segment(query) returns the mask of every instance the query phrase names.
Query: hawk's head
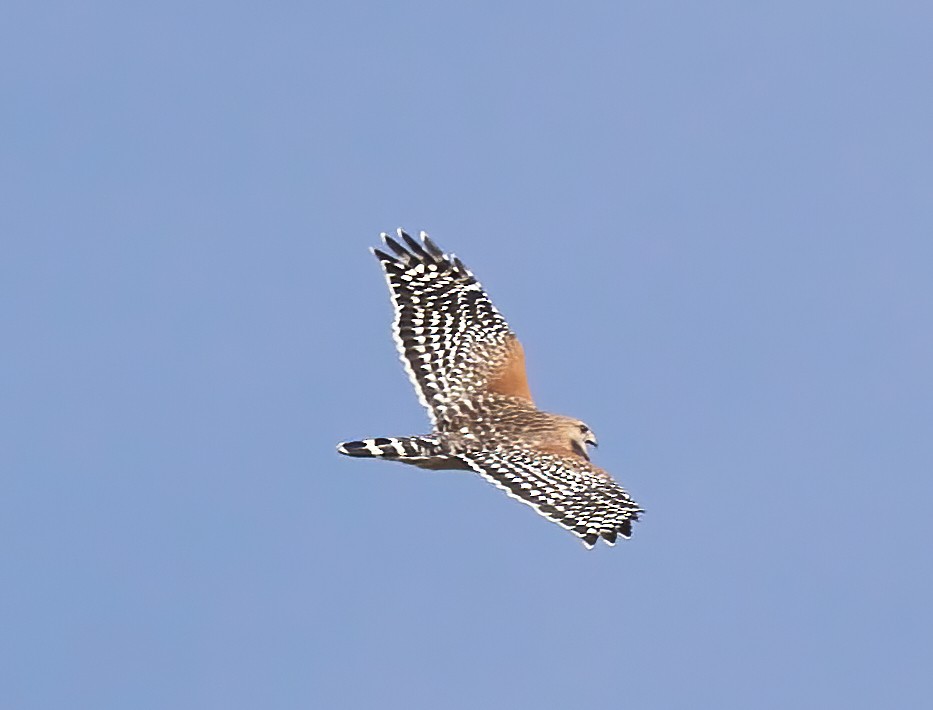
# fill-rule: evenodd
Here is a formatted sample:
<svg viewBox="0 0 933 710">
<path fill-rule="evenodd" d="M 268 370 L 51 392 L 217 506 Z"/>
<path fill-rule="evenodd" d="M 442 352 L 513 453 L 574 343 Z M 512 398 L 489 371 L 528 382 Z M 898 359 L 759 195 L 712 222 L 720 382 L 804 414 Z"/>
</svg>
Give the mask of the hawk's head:
<svg viewBox="0 0 933 710">
<path fill-rule="evenodd" d="M 569 444 L 572 451 L 587 460 L 589 460 L 589 456 L 586 448 L 587 444 L 594 446 L 598 446 L 596 436 L 585 423 L 579 420 L 567 418 L 566 431 L 569 438 Z"/>
</svg>

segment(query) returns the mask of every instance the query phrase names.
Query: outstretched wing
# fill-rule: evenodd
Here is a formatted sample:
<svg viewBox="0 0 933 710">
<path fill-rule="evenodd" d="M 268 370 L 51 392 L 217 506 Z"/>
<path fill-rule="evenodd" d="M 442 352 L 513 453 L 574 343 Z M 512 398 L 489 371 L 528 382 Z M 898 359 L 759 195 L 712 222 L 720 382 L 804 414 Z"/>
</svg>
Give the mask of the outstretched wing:
<svg viewBox="0 0 933 710">
<path fill-rule="evenodd" d="M 600 536 L 609 544 L 614 544 L 618 535 L 629 539 L 632 525 L 642 511 L 625 490 L 618 485 L 607 473 L 577 457 L 569 457 L 523 449 L 495 450 L 463 454 L 459 456 L 469 467 L 513 497 L 529 505 L 546 518 L 557 523 L 582 539 L 586 548 L 592 548 Z"/>
<path fill-rule="evenodd" d="M 525 372 L 522 348 L 514 334 L 473 275 L 457 257 L 445 254 L 422 232 L 420 242 L 398 229 L 399 238 L 405 242 L 405 246 L 385 234 L 381 235 L 390 254 L 379 249 L 373 249 L 385 272 L 395 310 L 393 331 L 400 355 L 421 402 L 427 408 L 435 427 L 444 432 L 447 421 L 459 413 L 462 404 L 477 395 L 490 392 L 531 399 Z"/>
</svg>

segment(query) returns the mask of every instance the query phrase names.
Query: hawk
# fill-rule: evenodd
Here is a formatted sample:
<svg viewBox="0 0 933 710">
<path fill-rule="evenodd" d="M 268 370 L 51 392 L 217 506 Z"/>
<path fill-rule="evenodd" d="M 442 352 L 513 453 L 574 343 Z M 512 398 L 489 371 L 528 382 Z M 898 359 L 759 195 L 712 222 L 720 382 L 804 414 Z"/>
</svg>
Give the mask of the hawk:
<svg viewBox="0 0 933 710">
<path fill-rule="evenodd" d="M 443 253 L 423 231 L 419 241 L 398 229 L 398 241 L 383 233 L 384 249 L 371 249 L 383 268 L 394 307 L 393 335 L 403 364 L 434 426 L 430 435 L 374 438 L 338 444 L 338 453 L 353 457 L 384 458 L 434 470 L 448 469 L 473 471 L 577 536 L 591 549 L 600 537 L 612 546 L 618 537 L 630 538 L 633 523 L 643 511 L 609 474 L 591 463 L 586 446 L 598 444 L 588 425 L 575 418 L 543 412 L 534 405 L 528 384 L 522 345 L 469 269 L 456 256 Z"/>
</svg>

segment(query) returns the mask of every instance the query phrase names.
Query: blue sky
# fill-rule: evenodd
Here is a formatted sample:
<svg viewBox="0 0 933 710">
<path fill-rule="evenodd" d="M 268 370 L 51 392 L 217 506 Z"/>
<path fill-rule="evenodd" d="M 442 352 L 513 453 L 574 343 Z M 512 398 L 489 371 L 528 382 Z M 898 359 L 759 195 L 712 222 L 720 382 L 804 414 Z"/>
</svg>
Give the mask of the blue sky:
<svg viewBox="0 0 933 710">
<path fill-rule="evenodd" d="M 930 706 L 933 648 L 933 326 L 933 9 L 909 2 L 671 3 L 157 3 L 10 4 L 0 30 L 0 155 L 2 259 L 0 263 L 0 569 L 0 706 L 12 708 L 473 708 L 477 707 L 860 708 Z M 540 407 L 586 419 L 601 439 L 595 460 L 627 487 L 647 511 L 630 541 L 588 552 L 572 537 L 474 476 L 339 458 L 333 445 L 350 437 L 424 433 L 428 425 L 394 353 L 385 283 L 366 247 L 397 226 L 426 231 L 475 271 L 525 344 L 532 390 Z"/>
</svg>

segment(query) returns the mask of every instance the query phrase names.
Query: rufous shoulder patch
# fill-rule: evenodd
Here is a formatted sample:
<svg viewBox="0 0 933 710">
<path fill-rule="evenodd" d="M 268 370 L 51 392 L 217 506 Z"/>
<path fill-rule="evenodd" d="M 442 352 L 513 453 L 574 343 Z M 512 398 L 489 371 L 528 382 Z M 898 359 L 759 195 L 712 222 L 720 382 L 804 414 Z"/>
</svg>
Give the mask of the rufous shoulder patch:
<svg viewBox="0 0 933 710">
<path fill-rule="evenodd" d="M 523 346 L 513 334 L 506 346 L 508 350 L 506 361 L 499 371 L 490 378 L 487 388 L 489 392 L 493 393 L 522 398 L 533 403 L 527 379 Z"/>
</svg>

